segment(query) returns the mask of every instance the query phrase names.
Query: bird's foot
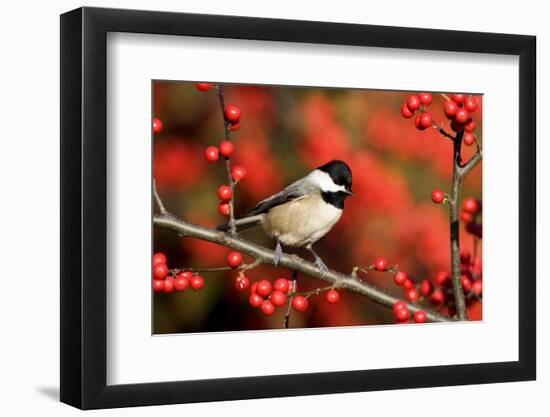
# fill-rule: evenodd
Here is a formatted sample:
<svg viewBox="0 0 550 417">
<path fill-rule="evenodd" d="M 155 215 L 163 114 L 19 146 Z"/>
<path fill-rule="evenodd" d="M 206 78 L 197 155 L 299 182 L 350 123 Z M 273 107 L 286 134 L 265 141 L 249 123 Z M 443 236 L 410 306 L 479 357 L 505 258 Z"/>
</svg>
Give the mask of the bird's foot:
<svg viewBox="0 0 550 417">
<path fill-rule="evenodd" d="M 277 241 L 277 243 L 276 247 L 274 251 L 274 261 L 273 259 L 274 266 L 278 266 L 282 258 L 283 254 L 282 246 L 281 245 L 279 241 Z"/>
<path fill-rule="evenodd" d="M 315 263 L 319 269 L 320 271 L 322 276 L 325 276 L 328 271 L 328 268 L 322 259 L 317 255 L 315 255 Z"/>
</svg>

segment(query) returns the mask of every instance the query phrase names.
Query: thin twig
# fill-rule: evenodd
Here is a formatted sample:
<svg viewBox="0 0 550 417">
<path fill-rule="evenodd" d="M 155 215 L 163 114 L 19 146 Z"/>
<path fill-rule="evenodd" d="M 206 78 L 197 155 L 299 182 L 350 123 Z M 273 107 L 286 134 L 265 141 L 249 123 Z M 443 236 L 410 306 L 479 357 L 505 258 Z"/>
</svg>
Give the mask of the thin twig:
<svg viewBox="0 0 550 417">
<path fill-rule="evenodd" d="M 231 189 L 231 197 L 229 200 L 229 230 L 231 234 L 235 235 L 237 231 L 236 228 L 236 223 L 234 213 L 234 201 L 235 185 L 236 183 L 232 177 L 231 172 L 231 162 L 229 157 L 225 157 L 225 163 L 226 173 L 230 189 Z M 217 93 L 220 105 L 221 112 L 223 120 L 224 129 L 225 135 L 225 140 L 230 141 L 231 124 L 227 120 L 225 116 L 225 105 L 224 92 L 223 85 L 219 84 L 217 87 Z"/>
<path fill-rule="evenodd" d="M 283 328 L 289 328 L 290 322 L 290 315 L 292 306 L 292 302 L 294 298 L 297 287 L 297 279 L 298 273 L 297 271 L 293 271 L 292 278 L 292 288 L 290 288 L 291 293 L 288 299 L 288 305 L 283 324 Z"/>
<path fill-rule="evenodd" d="M 167 215 L 168 213 L 158 193 L 156 185 L 156 181 L 157 180 L 153 179 L 153 194 L 157 205 L 161 214 L 163 215 Z"/>
</svg>

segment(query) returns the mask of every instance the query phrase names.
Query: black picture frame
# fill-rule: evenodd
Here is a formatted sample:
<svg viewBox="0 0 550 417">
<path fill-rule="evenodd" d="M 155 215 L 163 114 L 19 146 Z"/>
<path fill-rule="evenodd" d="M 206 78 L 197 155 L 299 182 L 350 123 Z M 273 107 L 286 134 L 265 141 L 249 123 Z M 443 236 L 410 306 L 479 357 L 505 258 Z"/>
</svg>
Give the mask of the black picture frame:
<svg viewBox="0 0 550 417">
<path fill-rule="evenodd" d="M 61 352 L 61 401 L 79 408 L 86 409 L 290 396 L 532 380 L 536 377 L 536 141 L 535 119 L 536 97 L 536 38 L 531 36 L 302 21 L 95 8 L 85 7 L 61 15 Z M 276 41 L 516 55 L 519 59 L 519 212 L 519 361 L 507 362 L 268 376 L 107 386 L 107 366 L 106 257 L 107 229 L 106 56 L 107 32 L 121 32 Z"/>
</svg>

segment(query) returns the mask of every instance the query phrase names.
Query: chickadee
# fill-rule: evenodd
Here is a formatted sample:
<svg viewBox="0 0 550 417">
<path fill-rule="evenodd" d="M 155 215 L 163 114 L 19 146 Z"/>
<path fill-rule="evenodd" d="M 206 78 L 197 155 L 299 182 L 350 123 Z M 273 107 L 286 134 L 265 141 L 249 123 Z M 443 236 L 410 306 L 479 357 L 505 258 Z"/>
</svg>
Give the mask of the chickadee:
<svg viewBox="0 0 550 417">
<path fill-rule="evenodd" d="M 281 244 L 292 247 L 304 247 L 314 255 L 316 264 L 322 273 L 326 273 L 328 269 L 324 262 L 313 250 L 312 245 L 329 232 L 338 221 L 342 215 L 346 198 L 352 195 L 352 174 L 350 168 L 345 162 L 338 160 L 333 160 L 317 168 L 301 179 L 293 183 L 280 192 L 261 201 L 253 209 L 248 212 L 246 217 L 236 220 L 238 230 L 246 229 L 260 224 L 267 235 L 276 240 L 276 244 L 274 264 L 278 265 L 283 253 Z M 217 228 L 225 231 L 230 228 L 225 224 Z"/>
</svg>

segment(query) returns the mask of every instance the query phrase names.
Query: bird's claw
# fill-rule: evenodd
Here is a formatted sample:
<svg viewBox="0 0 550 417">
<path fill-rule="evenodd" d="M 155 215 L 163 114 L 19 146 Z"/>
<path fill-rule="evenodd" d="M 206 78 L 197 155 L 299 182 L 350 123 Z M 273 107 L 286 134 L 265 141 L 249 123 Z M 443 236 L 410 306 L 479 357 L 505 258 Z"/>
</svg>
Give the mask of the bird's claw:
<svg viewBox="0 0 550 417">
<path fill-rule="evenodd" d="M 277 242 L 276 249 L 275 247 L 274 253 L 274 257 L 273 261 L 275 268 L 279 264 L 282 258 L 283 253 L 281 244 L 279 243 L 281 242 Z"/>
<path fill-rule="evenodd" d="M 321 258 L 317 256 L 315 260 L 315 264 L 316 264 L 320 271 L 322 276 L 325 276 L 328 272 L 328 268 Z"/>
</svg>

